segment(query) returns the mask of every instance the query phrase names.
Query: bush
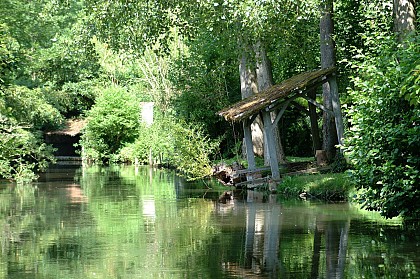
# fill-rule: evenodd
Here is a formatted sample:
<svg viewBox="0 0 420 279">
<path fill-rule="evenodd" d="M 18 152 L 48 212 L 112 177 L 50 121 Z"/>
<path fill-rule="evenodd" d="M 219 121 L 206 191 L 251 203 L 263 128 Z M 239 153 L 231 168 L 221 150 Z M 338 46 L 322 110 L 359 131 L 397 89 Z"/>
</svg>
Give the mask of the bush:
<svg viewBox="0 0 420 279">
<path fill-rule="evenodd" d="M 364 57 L 363 62 L 355 66 L 357 70 L 357 76 L 353 78 L 354 88 L 348 91 L 354 103 L 348 111 L 351 121 L 351 129 L 347 136 L 345 152 L 349 159 L 352 166 L 352 173 L 359 191 L 358 199 L 367 210 L 379 210 L 383 216 L 390 218 L 399 215 L 403 217 L 420 217 L 420 209 L 418 205 L 420 198 L 419 184 L 420 160 L 420 84 L 419 80 L 420 64 L 420 50 L 419 37 L 415 37 L 401 45 L 396 45 L 393 38 L 383 38 L 377 42 L 379 56 L 375 57 Z"/>
<path fill-rule="evenodd" d="M 121 148 L 126 144 L 134 142 L 138 135 L 139 119 L 139 104 L 135 95 L 120 87 L 115 86 L 105 90 L 100 94 L 91 110 L 87 114 L 87 124 L 81 139 L 81 144 L 84 150 L 84 156 L 89 159 L 106 162 L 110 161 L 114 155 L 118 153 Z"/>
<path fill-rule="evenodd" d="M 47 167 L 49 162 L 53 161 L 52 148 L 43 143 L 41 129 L 49 129 L 58 127 L 62 122 L 63 119 L 58 110 L 48 103 L 45 98 L 41 89 L 30 89 L 23 86 L 10 85 L 0 90 L 0 178 L 4 178 L 14 180 L 20 183 L 26 183 L 35 180 L 37 177 L 36 173 L 43 170 Z"/>
<path fill-rule="evenodd" d="M 143 163 L 147 163 L 149 159 L 149 152 L 151 151 L 153 155 L 158 157 L 161 162 L 173 166 L 183 173 L 191 180 L 205 177 L 211 174 L 212 165 L 210 159 L 211 154 L 214 154 L 219 142 L 208 138 L 200 127 L 177 120 L 170 117 L 156 120 L 151 127 L 147 127 L 141 126 L 139 135 L 135 142 L 124 147 L 120 153 L 120 159 L 124 160 L 133 161 L 136 159 Z"/>
<path fill-rule="evenodd" d="M 30 89 L 24 86 L 10 86 L 1 93 L 0 96 L 4 101 L 4 115 L 13 118 L 19 123 L 24 123 L 27 125 L 31 125 L 31 130 L 45 130 L 57 128 L 62 124 L 64 120 L 59 111 L 48 102 L 45 97 L 44 93 L 40 88 Z"/>
<path fill-rule="evenodd" d="M 52 148 L 43 143 L 36 133 L 32 133 L 25 127 L 17 125 L 15 121 L 0 114 L 0 177 L 15 180 L 19 183 L 29 183 L 37 178 L 36 172 L 45 170 L 49 162 L 53 161 Z"/>
</svg>

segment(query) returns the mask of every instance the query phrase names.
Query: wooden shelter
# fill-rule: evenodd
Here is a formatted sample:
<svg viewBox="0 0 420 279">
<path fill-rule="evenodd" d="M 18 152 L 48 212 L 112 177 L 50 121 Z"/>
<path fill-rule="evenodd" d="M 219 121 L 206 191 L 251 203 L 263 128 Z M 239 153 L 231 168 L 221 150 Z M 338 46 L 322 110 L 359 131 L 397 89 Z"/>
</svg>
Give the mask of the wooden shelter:
<svg viewBox="0 0 420 279">
<path fill-rule="evenodd" d="M 80 140 L 81 130 L 85 127 L 87 123 L 85 119 L 67 119 L 64 124 L 62 128 L 57 130 L 46 132 L 44 135 L 45 142 L 52 145 L 56 149 L 54 153 L 55 157 L 62 160 L 73 160 L 76 158 L 80 157 L 79 153 L 80 149 L 75 147 L 75 144 L 78 144 Z"/>
<path fill-rule="evenodd" d="M 325 82 L 331 82 L 336 80 L 330 78 L 335 74 L 336 68 L 334 67 L 306 72 L 296 75 L 291 78 L 271 87 L 260 93 L 253 95 L 238 102 L 218 112 L 217 114 L 224 117 L 227 121 L 243 123 L 245 143 L 248 163 L 248 169 L 251 174 L 256 169 L 251 134 L 251 125 L 257 116 L 261 114 L 263 118 L 265 138 L 268 150 L 271 173 L 274 180 L 280 180 L 279 166 L 276 154 L 277 147 L 273 131 L 273 129 L 278 123 L 290 103 L 296 98 L 301 97 L 305 99 L 312 105 L 334 115 L 336 121 L 342 123 L 341 116 L 341 109 L 339 112 L 330 110 L 315 100 L 314 89 Z M 273 122 L 270 113 L 274 111 L 278 113 Z M 340 132 L 337 132 L 339 140 L 344 136 Z"/>
</svg>

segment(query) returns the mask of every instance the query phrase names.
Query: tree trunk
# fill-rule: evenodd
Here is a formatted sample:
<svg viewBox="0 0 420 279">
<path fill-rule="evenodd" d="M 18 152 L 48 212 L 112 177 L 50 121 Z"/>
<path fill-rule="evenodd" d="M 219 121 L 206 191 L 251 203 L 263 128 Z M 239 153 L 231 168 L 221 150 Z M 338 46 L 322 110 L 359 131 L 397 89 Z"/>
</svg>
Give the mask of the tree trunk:
<svg viewBox="0 0 420 279">
<path fill-rule="evenodd" d="M 242 100 L 257 93 L 257 86 L 255 80 L 255 72 L 249 67 L 249 63 L 247 61 L 247 54 L 245 50 L 244 50 L 241 58 L 239 67 L 241 88 L 241 94 Z M 264 143 L 262 125 L 262 121 L 260 117 L 257 117 L 251 125 L 251 131 L 253 146 L 254 153 L 259 156 L 263 156 L 264 152 Z"/>
<path fill-rule="evenodd" d="M 258 88 L 258 92 L 262 92 L 273 85 L 273 81 L 271 63 L 266 53 L 264 46 L 260 42 L 255 45 L 254 49 L 256 56 L 256 71 Z M 282 145 L 278 126 L 276 125 L 273 130 L 276 146 L 276 150 L 277 161 L 280 163 L 286 163 L 285 154 Z M 268 165 L 268 159 L 270 155 L 268 152 L 268 148 L 266 145 L 264 148 L 264 154 L 265 164 Z M 273 122 L 276 117 L 277 113 L 271 112 L 271 121 Z"/>
<path fill-rule="evenodd" d="M 394 29 L 398 36 L 398 40 L 401 42 L 411 33 L 415 30 L 415 26 L 416 18 L 415 9 L 416 5 L 415 0 L 393 0 L 394 27 Z"/>
<path fill-rule="evenodd" d="M 335 66 L 335 50 L 333 38 L 333 33 L 334 29 L 332 16 L 333 8 L 333 0 L 323 0 L 321 3 L 320 37 L 321 65 L 322 68 L 327 68 Z M 332 115 L 324 111 L 323 114 L 323 148 L 326 152 L 329 162 L 334 159 L 338 142 L 334 118 Z M 336 82 L 327 82 L 323 84 L 323 103 L 326 109 L 333 111 L 333 104 L 332 102 L 334 93 L 338 94 L 338 90 L 332 86 L 336 86 Z M 335 76 L 331 78 L 335 78 Z"/>
</svg>

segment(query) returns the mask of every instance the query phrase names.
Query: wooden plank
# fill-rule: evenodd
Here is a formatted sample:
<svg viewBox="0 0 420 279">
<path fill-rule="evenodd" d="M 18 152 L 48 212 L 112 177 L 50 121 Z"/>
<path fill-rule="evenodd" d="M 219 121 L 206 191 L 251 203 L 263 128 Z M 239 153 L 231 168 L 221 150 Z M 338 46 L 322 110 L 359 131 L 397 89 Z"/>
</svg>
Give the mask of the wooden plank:
<svg viewBox="0 0 420 279">
<path fill-rule="evenodd" d="M 260 167 L 262 168 L 249 169 L 251 168 L 245 169 L 241 169 L 236 171 L 236 174 L 241 174 L 254 173 L 262 171 L 270 170 L 272 168 L 268 167 Z"/>
<path fill-rule="evenodd" d="M 334 116 L 334 112 L 328 109 L 323 105 L 319 103 L 307 96 L 301 96 L 309 102 L 316 106 L 317 107 L 330 114 Z"/>
<path fill-rule="evenodd" d="M 267 183 L 269 179 L 270 178 L 264 177 L 266 178 L 260 178 L 248 181 L 240 182 L 241 183 L 237 183 L 233 186 L 239 187 L 239 186 L 260 184 Z"/>
</svg>

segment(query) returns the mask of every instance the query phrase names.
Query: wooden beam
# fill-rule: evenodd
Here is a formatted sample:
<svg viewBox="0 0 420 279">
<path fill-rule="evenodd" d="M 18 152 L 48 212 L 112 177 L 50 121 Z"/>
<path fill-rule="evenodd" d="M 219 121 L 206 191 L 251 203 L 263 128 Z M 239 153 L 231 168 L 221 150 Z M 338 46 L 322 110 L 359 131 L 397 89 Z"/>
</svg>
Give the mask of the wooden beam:
<svg viewBox="0 0 420 279">
<path fill-rule="evenodd" d="M 247 120 L 249 121 L 249 125 L 251 125 L 255 120 L 258 116 L 258 112 L 257 114 L 255 114 L 249 118 L 251 119 Z"/>
<path fill-rule="evenodd" d="M 270 167 L 267 166 L 267 167 L 256 168 L 252 169 L 240 169 L 236 171 L 236 174 L 244 174 L 255 173 L 263 171 L 267 171 L 270 170 Z"/>
<path fill-rule="evenodd" d="M 317 107 L 330 114 L 334 116 L 334 112 L 326 108 L 326 107 L 319 103 L 307 96 L 301 96 L 309 102 L 316 106 Z"/>
<path fill-rule="evenodd" d="M 274 121 L 272 125 L 273 127 L 273 128 L 277 126 L 279 121 L 280 121 L 280 120 L 286 109 L 292 100 L 296 98 L 289 98 L 287 101 L 283 102 L 283 105 L 279 112 L 278 112 Z"/>
<path fill-rule="evenodd" d="M 307 116 L 311 115 L 309 113 L 309 110 L 305 107 L 298 103 L 294 101 L 292 101 L 292 105 L 298 109 L 299 110 L 306 114 Z"/>
</svg>

